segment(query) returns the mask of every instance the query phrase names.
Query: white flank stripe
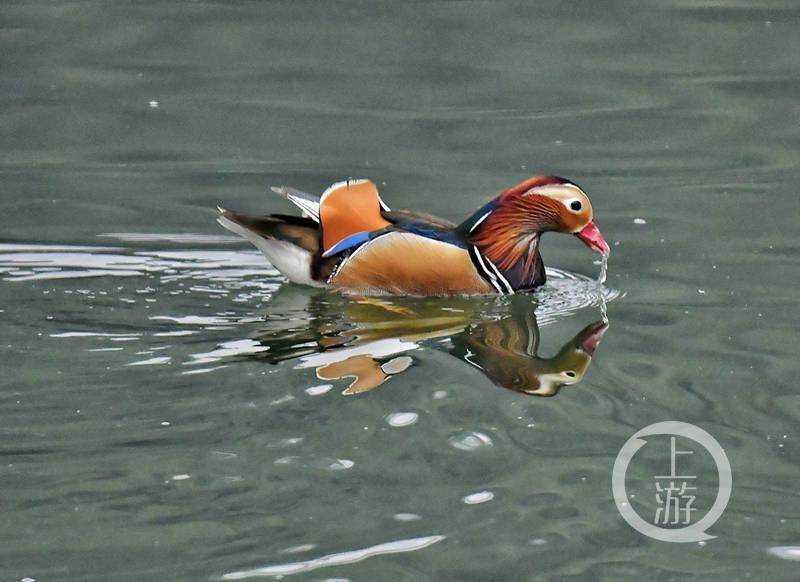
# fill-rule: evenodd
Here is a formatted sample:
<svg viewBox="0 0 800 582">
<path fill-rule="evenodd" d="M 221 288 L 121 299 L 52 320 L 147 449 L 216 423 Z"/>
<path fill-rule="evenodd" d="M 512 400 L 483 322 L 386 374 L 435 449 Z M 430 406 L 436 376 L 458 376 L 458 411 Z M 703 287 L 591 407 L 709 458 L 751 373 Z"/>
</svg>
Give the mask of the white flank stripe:
<svg viewBox="0 0 800 582">
<path fill-rule="evenodd" d="M 485 260 L 490 266 L 494 271 L 499 279 L 503 284 L 506 288 L 509 294 L 514 294 L 514 290 L 505 277 L 501 274 L 499 270 L 489 258 L 485 258 Z"/>
<path fill-rule="evenodd" d="M 484 274 L 487 276 L 490 283 L 496 290 L 497 292 L 502 294 L 503 290 L 493 273 L 487 269 L 482 256 L 479 250 L 475 246 L 471 246 L 470 250 L 473 252 Z"/>
</svg>

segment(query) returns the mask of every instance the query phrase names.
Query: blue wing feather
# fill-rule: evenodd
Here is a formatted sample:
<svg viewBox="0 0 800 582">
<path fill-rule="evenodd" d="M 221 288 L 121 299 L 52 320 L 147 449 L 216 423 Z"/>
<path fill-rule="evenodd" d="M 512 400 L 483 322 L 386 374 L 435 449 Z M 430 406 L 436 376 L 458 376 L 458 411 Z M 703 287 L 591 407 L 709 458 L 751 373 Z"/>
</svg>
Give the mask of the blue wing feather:
<svg viewBox="0 0 800 582">
<path fill-rule="evenodd" d="M 332 247 L 323 253 L 322 257 L 327 258 L 358 246 L 368 241 L 373 233 L 368 231 L 362 231 L 348 236 L 337 243 Z"/>
<path fill-rule="evenodd" d="M 427 238 L 455 245 L 461 248 L 465 248 L 468 246 L 455 230 L 444 230 L 435 226 L 419 222 L 407 222 L 400 225 L 402 230 Z"/>
</svg>

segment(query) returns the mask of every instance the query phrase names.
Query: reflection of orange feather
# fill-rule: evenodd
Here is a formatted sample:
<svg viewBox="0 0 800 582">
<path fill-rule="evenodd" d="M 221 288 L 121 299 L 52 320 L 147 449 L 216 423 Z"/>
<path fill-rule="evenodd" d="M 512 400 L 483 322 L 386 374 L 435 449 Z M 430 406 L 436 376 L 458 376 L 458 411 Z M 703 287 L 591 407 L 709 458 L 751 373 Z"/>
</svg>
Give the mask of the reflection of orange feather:
<svg viewBox="0 0 800 582">
<path fill-rule="evenodd" d="M 357 250 L 340 268 L 331 282 L 339 287 L 362 294 L 427 295 L 452 295 L 493 293 L 494 289 L 480 276 L 474 267 L 467 251 L 456 246 L 409 233 L 394 232 L 379 237 Z"/>
<path fill-rule="evenodd" d="M 317 377 L 323 380 L 336 380 L 347 376 L 355 379 L 343 393 L 348 395 L 368 391 L 380 385 L 390 377 L 381 368 L 380 362 L 369 355 L 355 355 L 344 360 L 323 366 L 317 369 Z"/>
<path fill-rule="evenodd" d="M 359 180 L 339 184 L 328 190 L 322 198 L 320 204 L 320 218 L 323 236 L 323 246 L 326 251 L 348 236 L 365 231 L 369 232 L 385 228 L 391 224 L 382 217 L 379 194 L 374 183 L 366 180 Z"/>
</svg>

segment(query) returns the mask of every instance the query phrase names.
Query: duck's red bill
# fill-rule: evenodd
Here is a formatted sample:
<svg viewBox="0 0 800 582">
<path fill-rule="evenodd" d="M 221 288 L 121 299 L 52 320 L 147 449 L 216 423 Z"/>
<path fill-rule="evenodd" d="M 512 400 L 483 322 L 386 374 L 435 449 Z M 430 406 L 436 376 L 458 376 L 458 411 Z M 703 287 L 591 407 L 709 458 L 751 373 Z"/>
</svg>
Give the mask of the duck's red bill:
<svg viewBox="0 0 800 582">
<path fill-rule="evenodd" d="M 608 328 L 608 324 L 605 322 L 598 322 L 587 327 L 585 331 L 588 331 L 588 335 L 583 339 L 581 346 L 586 353 L 592 356 Z"/>
<path fill-rule="evenodd" d="M 610 255 L 610 248 L 597 227 L 593 222 L 591 222 L 575 235 L 591 249 L 605 256 Z"/>
</svg>

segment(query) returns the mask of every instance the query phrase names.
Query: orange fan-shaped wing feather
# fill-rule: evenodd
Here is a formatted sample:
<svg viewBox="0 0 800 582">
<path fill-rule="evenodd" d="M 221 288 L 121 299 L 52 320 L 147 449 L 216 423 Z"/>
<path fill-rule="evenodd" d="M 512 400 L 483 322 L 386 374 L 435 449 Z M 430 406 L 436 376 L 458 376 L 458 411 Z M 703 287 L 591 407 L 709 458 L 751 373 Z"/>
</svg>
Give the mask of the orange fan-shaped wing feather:
<svg viewBox="0 0 800 582">
<path fill-rule="evenodd" d="M 344 239 L 356 233 L 376 231 L 391 225 L 381 214 L 383 205 L 375 184 L 367 180 L 352 180 L 345 182 L 337 183 L 327 189 L 320 199 L 320 221 L 322 229 L 323 250 L 327 251 Z"/>
</svg>

